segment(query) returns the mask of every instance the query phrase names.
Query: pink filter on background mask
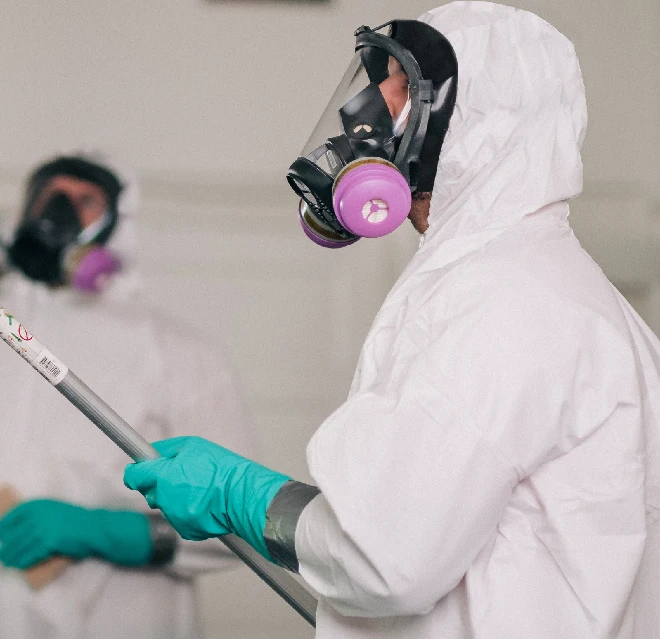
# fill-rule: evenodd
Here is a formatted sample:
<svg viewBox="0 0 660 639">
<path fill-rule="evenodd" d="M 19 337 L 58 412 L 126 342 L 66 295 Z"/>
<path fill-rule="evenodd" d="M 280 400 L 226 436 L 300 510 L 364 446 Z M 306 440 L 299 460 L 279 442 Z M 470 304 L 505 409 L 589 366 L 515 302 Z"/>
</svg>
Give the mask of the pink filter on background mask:
<svg viewBox="0 0 660 639">
<path fill-rule="evenodd" d="M 111 277 L 120 270 L 121 265 L 119 259 L 113 255 L 111 251 L 102 246 L 94 246 L 82 254 L 82 256 L 75 260 L 73 267 L 70 274 L 70 282 L 73 287 L 84 292 L 97 293 L 102 291 L 107 285 Z"/>
</svg>

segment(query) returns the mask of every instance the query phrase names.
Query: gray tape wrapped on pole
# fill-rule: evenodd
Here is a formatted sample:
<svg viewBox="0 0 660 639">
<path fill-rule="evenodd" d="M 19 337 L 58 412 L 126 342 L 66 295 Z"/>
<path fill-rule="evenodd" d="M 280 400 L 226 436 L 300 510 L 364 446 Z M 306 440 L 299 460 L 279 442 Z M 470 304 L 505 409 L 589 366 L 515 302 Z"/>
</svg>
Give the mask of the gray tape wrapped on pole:
<svg viewBox="0 0 660 639">
<path fill-rule="evenodd" d="M 152 446 L 56 357 L 28 332 L 20 322 L 0 306 L 0 338 L 5 342 L 53 385 L 79 410 L 134 461 L 142 461 L 160 458 L 159 454 Z M 232 534 L 219 538 L 223 543 L 307 621 L 315 627 L 317 601 L 314 596 L 299 583 L 285 570 L 269 562 L 243 540 Z"/>
</svg>

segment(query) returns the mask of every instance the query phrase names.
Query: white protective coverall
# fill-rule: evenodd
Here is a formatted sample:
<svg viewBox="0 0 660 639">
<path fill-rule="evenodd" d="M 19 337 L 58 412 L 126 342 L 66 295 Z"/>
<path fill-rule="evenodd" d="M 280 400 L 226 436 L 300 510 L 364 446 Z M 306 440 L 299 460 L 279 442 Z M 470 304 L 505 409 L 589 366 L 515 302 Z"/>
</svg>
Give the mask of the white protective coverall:
<svg viewBox="0 0 660 639">
<path fill-rule="evenodd" d="M 660 502 L 660 442 L 658 438 L 660 343 L 582 248 L 568 225 L 568 201 L 582 189 L 581 147 L 587 120 L 583 82 L 572 43 L 536 15 L 487 2 L 454 2 L 420 17 L 446 35 L 456 50 L 459 71 L 457 104 L 441 156 L 431 204 L 430 226 L 419 249 L 383 304 L 364 345 L 349 399 L 319 429 L 308 446 L 309 469 L 322 492 L 302 511 L 295 536 L 301 575 L 321 594 L 317 635 L 321 639 L 540 639 L 651 638 L 660 636 L 660 544 L 657 524 Z"/>
<path fill-rule="evenodd" d="M 140 298 L 141 290 L 131 257 L 134 216 L 138 204 L 134 183 L 121 195 L 119 223 L 108 244 L 121 258 L 125 268 L 104 293 L 97 295 L 82 294 L 71 289 L 53 290 L 13 273 L 0 281 L 0 304 L 9 310 L 38 338 L 149 441 L 189 434 L 203 435 L 229 447 L 250 451 L 233 379 L 221 355 L 211 342 L 193 341 L 183 322 L 178 328 L 152 314 Z M 199 543 L 181 541 L 173 562 L 164 568 L 128 569 L 93 559 L 77 563 L 44 589 L 33 593 L 18 573 L 0 568 L 0 639 L 199 639 L 202 635 L 197 614 L 194 577 L 202 572 L 232 567 L 237 564 L 217 539 Z M 90 507 L 145 510 L 144 499 L 123 487 L 122 476 L 127 457 L 59 393 L 3 344 L 0 359 L 0 402 L 2 409 L 0 460 L 0 484 L 11 483 L 26 498 L 49 497 Z"/>
</svg>

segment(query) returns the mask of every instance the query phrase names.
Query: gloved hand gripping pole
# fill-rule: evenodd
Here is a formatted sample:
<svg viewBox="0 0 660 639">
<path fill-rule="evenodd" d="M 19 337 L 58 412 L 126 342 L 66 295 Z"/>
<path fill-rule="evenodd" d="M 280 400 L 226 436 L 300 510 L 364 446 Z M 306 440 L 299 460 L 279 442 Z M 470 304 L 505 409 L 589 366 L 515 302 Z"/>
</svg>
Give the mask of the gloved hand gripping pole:
<svg viewBox="0 0 660 639">
<path fill-rule="evenodd" d="M 18 320 L 0 307 L 0 338 L 4 341 L 46 379 L 109 438 L 136 462 L 156 459 L 161 456 L 152 446 L 56 357 L 30 334 Z M 317 602 L 314 596 L 283 569 L 269 562 L 239 537 L 230 534 L 219 538 L 223 543 L 307 621 L 315 627 Z"/>
</svg>

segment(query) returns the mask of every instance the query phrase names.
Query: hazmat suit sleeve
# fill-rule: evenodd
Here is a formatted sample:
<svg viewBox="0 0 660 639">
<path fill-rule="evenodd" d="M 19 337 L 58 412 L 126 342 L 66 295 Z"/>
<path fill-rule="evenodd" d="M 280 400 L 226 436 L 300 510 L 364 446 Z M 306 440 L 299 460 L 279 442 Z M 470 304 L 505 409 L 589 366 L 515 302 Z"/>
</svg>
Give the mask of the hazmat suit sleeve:
<svg viewBox="0 0 660 639">
<path fill-rule="evenodd" d="M 163 339 L 165 356 L 163 368 L 165 410 L 162 415 L 162 437 L 196 435 L 213 440 L 227 447 L 247 455 L 253 455 L 253 435 L 244 416 L 235 380 L 221 349 L 210 339 L 189 340 L 183 331 L 166 335 Z M 179 539 L 178 548 L 172 561 L 166 569 L 177 576 L 190 577 L 203 573 L 240 565 L 236 559 L 218 539 L 194 542 Z"/>
<path fill-rule="evenodd" d="M 365 345 L 370 360 L 378 362 L 378 372 L 343 405 L 319 429 L 308 446 L 308 467 L 321 492 L 302 512 L 296 531 L 296 551 L 302 576 L 339 613 L 346 616 L 385 617 L 426 614 L 459 583 L 478 554 L 489 550 L 510 500 L 513 488 L 535 469 L 590 437 L 624 399 L 613 369 L 634 380 L 633 368 L 625 348 L 616 347 L 625 339 L 596 314 L 576 308 L 551 290 L 541 291 L 535 282 L 509 288 L 495 277 L 477 273 L 492 290 L 489 300 L 472 305 L 467 299 L 461 316 L 437 322 L 434 300 L 395 336 L 385 338 L 394 346 L 378 353 L 379 334 L 372 334 Z"/>
</svg>

